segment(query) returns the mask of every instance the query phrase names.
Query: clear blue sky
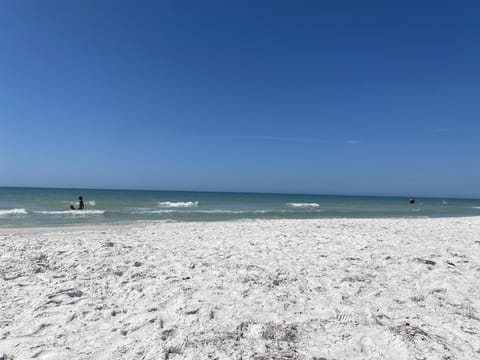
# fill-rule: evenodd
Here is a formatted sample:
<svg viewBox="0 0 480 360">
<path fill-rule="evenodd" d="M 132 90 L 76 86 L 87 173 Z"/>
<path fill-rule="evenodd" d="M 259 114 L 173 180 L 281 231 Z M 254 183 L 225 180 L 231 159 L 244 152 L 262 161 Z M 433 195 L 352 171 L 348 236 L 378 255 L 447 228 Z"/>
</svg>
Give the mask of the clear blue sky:
<svg viewBox="0 0 480 360">
<path fill-rule="evenodd" d="M 247 1 L 68 1 L 4 0 L 0 2 L 0 186 L 44 186 L 192 190 L 480 197 L 480 1 Z"/>
</svg>

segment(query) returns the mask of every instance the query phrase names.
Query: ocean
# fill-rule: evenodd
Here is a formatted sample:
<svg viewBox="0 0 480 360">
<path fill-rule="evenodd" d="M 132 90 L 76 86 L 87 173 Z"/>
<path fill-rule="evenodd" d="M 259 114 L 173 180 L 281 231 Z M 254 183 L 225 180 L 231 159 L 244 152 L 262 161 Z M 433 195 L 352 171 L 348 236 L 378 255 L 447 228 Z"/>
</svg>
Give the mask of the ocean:
<svg viewBox="0 0 480 360">
<path fill-rule="evenodd" d="M 304 219 L 337 218 L 378 218 L 401 217 L 439 217 L 480 216 L 480 199 L 416 198 L 415 204 L 409 204 L 409 198 L 401 197 L 336 196 L 324 195 L 274 194 L 164 191 L 112 190 L 77 189 L 27 188 L 0 187 L 0 227 L 60 226 L 82 224 L 102 224 L 144 221 L 215 221 L 245 219 Z M 70 210 L 70 205 L 78 207 L 78 196 L 84 196 L 85 210 Z"/>
</svg>

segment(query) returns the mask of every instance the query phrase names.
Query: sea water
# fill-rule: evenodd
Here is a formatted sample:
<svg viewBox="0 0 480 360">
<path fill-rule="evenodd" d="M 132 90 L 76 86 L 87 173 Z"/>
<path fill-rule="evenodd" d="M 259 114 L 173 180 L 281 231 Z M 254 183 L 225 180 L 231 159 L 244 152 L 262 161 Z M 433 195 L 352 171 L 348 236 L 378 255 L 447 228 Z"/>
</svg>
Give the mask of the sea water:
<svg viewBox="0 0 480 360">
<path fill-rule="evenodd" d="M 410 204 L 409 198 L 401 197 L 333 196 L 325 195 L 275 194 L 242 193 L 192 192 L 73 189 L 22 188 L 0 187 L 0 227 L 58 226 L 63 225 L 116 223 L 142 221 L 215 221 L 245 219 L 305 219 L 330 218 L 438 217 L 480 216 L 480 200 L 472 199 L 417 198 L 414 204 Z M 85 206 L 85 210 L 70 210 L 70 205 L 78 207 L 78 196 L 83 196 Z"/>
</svg>

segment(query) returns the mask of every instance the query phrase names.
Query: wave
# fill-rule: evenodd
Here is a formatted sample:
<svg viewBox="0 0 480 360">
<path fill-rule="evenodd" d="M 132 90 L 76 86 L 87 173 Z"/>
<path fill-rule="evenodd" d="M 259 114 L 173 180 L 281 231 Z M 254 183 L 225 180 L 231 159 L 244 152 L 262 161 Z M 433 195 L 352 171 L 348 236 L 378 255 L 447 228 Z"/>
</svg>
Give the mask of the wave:
<svg viewBox="0 0 480 360">
<path fill-rule="evenodd" d="M 472 207 L 473 209 L 477 209 L 480 210 L 480 206 L 476 207 Z"/>
<path fill-rule="evenodd" d="M 167 201 L 165 202 L 159 202 L 158 205 L 160 207 L 171 207 L 175 208 L 182 207 L 198 207 L 198 201 L 190 202 L 173 202 Z"/>
<path fill-rule="evenodd" d="M 320 204 L 316 203 L 287 203 L 288 206 L 299 208 L 305 208 L 320 207 Z"/>
<path fill-rule="evenodd" d="M 129 210 L 123 211 L 118 211 L 118 213 L 123 214 L 163 214 L 168 213 L 183 212 L 180 210 L 171 210 L 167 209 L 163 210 L 146 210 L 136 209 L 138 210 L 127 211 Z M 187 213 L 189 213 L 189 211 L 184 211 Z"/>
<path fill-rule="evenodd" d="M 75 206 L 78 202 L 77 201 L 67 200 L 63 200 L 62 203 L 65 204 L 75 204 Z M 85 204 L 92 206 L 96 206 L 96 201 L 94 200 L 88 200 L 90 201 L 85 201 Z"/>
<path fill-rule="evenodd" d="M 33 211 L 34 214 L 49 215 L 102 215 L 106 212 L 103 210 L 65 210 L 63 211 Z"/>
<path fill-rule="evenodd" d="M 0 216 L 21 215 L 27 215 L 28 213 L 28 211 L 26 209 L 22 208 L 16 208 L 14 209 L 8 209 L 0 210 Z"/>
<path fill-rule="evenodd" d="M 190 213 L 211 214 L 261 214 L 274 213 L 278 211 L 274 210 L 227 210 L 217 209 L 213 209 L 211 210 L 201 210 L 193 211 Z"/>
<path fill-rule="evenodd" d="M 291 210 L 231 210 L 214 209 L 210 210 L 192 210 L 170 209 L 165 209 L 163 210 L 141 210 L 130 212 L 133 214 L 173 214 L 171 213 L 180 214 L 264 214 L 287 213 L 294 214 L 298 212 Z M 323 212 L 324 210 L 317 209 L 311 211 L 315 212 Z"/>
</svg>

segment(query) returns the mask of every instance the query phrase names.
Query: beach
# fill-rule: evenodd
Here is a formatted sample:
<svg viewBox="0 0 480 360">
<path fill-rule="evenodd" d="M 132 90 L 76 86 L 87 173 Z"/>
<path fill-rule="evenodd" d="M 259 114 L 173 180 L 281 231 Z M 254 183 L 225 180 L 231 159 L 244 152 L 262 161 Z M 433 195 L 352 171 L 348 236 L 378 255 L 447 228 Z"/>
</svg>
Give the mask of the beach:
<svg viewBox="0 0 480 360">
<path fill-rule="evenodd" d="M 0 228 L 0 359 L 145 359 L 442 359 L 480 359 L 480 217 L 446 218 L 332 219 L 272 219 L 207 222 L 144 222 L 131 224 L 45 228 Z"/>
</svg>

